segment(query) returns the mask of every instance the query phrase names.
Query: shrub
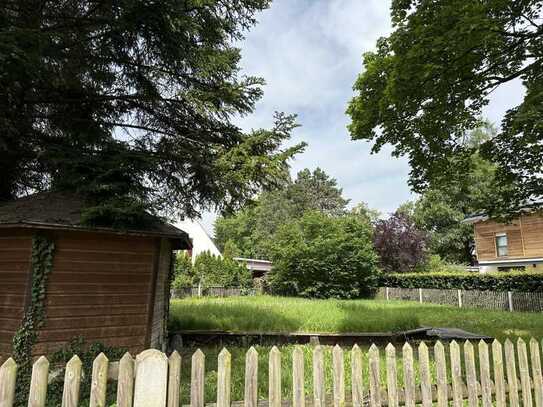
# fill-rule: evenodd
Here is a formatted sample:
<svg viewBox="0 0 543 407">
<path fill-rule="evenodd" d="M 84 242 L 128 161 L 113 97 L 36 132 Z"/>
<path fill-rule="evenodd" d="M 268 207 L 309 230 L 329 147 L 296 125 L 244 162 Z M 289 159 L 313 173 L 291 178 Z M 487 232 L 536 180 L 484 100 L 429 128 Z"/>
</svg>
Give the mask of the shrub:
<svg viewBox="0 0 543 407">
<path fill-rule="evenodd" d="M 269 280 L 272 292 L 281 295 L 294 295 L 317 298 L 355 298 L 371 294 L 377 286 L 378 278 L 377 257 L 372 246 L 372 230 L 368 221 L 356 216 L 333 217 L 319 212 L 307 212 L 298 220 L 292 221 L 282 226 L 274 236 L 272 251 L 273 268 Z"/>
<path fill-rule="evenodd" d="M 451 264 L 446 262 L 438 255 L 433 255 L 428 256 L 426 263 L 421 265 L 414 272 L 429 273 L 465 273 L 465 266 L 457 264 Z"/>
<path fill-rule="evenodd" d="M 213 255 L 208 252 L 204 252 L 197 256 L 193 266 L 188 255 L 182 254 L 178 255 L 175 268 L 176 272 L 172 287 L 177 288 L 201 284 L 204 288 L 215 285 L 227 287 L 251 287 L 252 283 L 252 276 L 250 271 L 243 265 L 228 257 L 221 257 Z"/>
<path fill-rule="evenodd" d="M 412 272 L 426 263 L 427 257 L 427 252 L 426 247 L 428 238 L 425 232 L 418 229 L 412 217 L 404 212 L 398 211 L 385 220 L 378 220 L 375 224 L 374 238 L 373 239 L 375 248 L 379 256 L 379 263 L 384 272 L 391 273 L 397 273 Z"/>
<path fill-rule="evenodd" d="M 395 274 L 389 274 L 381 276 L 381 285 L 390 287 L 409 288 L 461 289 L 468 290 L 495 291 L 543 292 L 543 273 L 539 272 L 519 272 L 497 273 L 489 273 L 483 274 L 479 273 L 457 272 L 435 272 L 431 273 L 417 273 Z"/>
</svg>

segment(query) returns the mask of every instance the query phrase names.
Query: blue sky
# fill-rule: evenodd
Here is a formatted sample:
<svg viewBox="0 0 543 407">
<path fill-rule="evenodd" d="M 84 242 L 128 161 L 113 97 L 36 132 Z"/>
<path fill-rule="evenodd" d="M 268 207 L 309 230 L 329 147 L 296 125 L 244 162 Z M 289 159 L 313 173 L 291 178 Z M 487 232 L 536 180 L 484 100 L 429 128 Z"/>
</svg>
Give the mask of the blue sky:
<svg viewBox="0 0 543 407">
<path fill-rule="evenodd" d="M 242 50 L 242 73 L 264 77 L 267 83 L 262 100 L 257 104 L 255 113 L 239 120 L 239 125 L 245 130 L 272 126 L 274 110 L 297 114 L 301 127 L 293 132 L 293 142 L 306 141 L 308 148 L 291 163 L 293 174 L 302 169 L 319 167 L 336 179 L 343 189 L 344 195 L 354 205 L 362 201 L 385 214 L 392 212 L 403 202 L 416 198 L 410 191 L 407 181 L 410 168 L 406 159 L 393 158 L 388 147 L 375 156 L 370 154 L 371 145 L 364 141 L 351 141 L 346 126 L 349 121 L 345 113 L 348 102 L 353 95 L 352 86 L 362 67 L 362 53 L 373 49 L 378 38 L 391 32 L 389 12 L 390 1 L 382 0 L 275 0 L 270 8 L 258 16 L 259 24 L 249 32 L 240 46 Z M 498 125 L 505 111 L 521 101 L 523 93 L 520 81 L 499 87 L 492 95 L 490 102 L 483 115 Z M 206 230 L 212 234 L 215 214 L 206 211 L 200 220 Z"/>
</svg>

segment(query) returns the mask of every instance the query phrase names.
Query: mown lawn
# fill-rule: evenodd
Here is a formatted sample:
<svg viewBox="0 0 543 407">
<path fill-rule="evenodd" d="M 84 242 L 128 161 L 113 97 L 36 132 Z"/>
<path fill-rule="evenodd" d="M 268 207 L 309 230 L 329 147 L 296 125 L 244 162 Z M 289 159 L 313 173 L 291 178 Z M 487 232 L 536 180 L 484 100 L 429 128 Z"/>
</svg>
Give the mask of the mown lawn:
<svg viewBox="0 0 543 407">
<path fill-rule="evenodd" d="M 210 298 L 191 298 L 172 301 L 170 311 L 170 330 L 213 329 L 232 331 L 291 332 L 392 332 L 421 327 L 454 327 L 503 340 L 507 337 L 543 338 L 543 314 L 495 311 L 452 307 L 403 301 L 365 300 L 310 300 L 306 299 L 265 296 L 248 297 Z"/>
</svg>

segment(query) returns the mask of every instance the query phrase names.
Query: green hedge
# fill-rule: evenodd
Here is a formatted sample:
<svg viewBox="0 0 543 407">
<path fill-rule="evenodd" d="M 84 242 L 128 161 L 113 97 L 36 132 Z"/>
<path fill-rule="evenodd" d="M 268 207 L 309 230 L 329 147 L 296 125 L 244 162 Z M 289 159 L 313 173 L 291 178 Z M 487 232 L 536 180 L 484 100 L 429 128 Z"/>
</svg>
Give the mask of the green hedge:
<svg viewBox="0 0 543 407">
<path fill-rule="evenodd" d="M 382 276 L 380 286 L 385 287 L 412 288 L 458 289 L 471 290 L 494 291 L 543 292 L 543 273 L 539 272 L 514 272 L 485 274 L 464 272 L 462 273 L 418 273 L 390 274 Z"/>
</svg>

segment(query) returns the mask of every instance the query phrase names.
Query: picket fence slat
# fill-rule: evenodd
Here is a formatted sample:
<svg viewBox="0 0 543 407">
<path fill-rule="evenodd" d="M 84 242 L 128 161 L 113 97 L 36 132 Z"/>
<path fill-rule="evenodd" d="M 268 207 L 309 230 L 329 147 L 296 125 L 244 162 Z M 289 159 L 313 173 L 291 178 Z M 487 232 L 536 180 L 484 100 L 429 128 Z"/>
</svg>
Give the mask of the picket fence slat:
<svg viewBox="0 0 543 407">
<path fill-rule="evenodd" d="M 0 366 L 0 406 L 5 407 L 12 407 L 14 401 L 16 385 L 17 365 L 13 358 L 9 358 Z"/>
<path fill-rule="evenodd" d="M 481 388 L 482 407 L 492 407 L 492 389 L 490 375 L 490 371 L 489 352 L 488 345 L 482 340 L 478 344 L 479 354 L 479 360 Z"/>
<path fill-rule="evenodd" d="M 521 382 L 523 405 L 525 407 L 532 407 L 532 396 L 531 383 L 529 369 L 527 347 L 525 341 L 519 338 L 517 342 L 517 352 L 519 363 L 519 371 Z"/>
<path fill-rule="evenodd" d="M 532 368 L 532 374 L 534 390 L 534 395 L 535 403 L 536 407 L 543 407 L 543 382 L 541 365 L 541 361 L 540 350 L 538 341 L 531 337 L 530 344 L 530 352 Z"/>
<path fill-rule="evenodd" d="M 514 407 L 519 407 L 518 388 L 516 365 L 515 358 L 514 347 L 513 343 L 508 339 L 504 343 L 505 357 L 506 369 L 508 386 L 509 406 Z"/>
<path fill-rule="evenodd" d="M 456 341 L 452 341 L 450 344 L 450 352 L 451 366 L 453 405 L 455 407 L 462 407 L 463 394 L 462 387 L 463 387 L 460 354 L 460 347 Z"/>
<path fill-rule="evenodd" d="M 388 344 L 385 349 L 386 357 L 386 368 L 387 384 L 388 406 L 391 407 L 396 407 L 400 404 L 398 402 L 397 375 L 397 371 L 396 352 L 395 348 L 392 344 Z"/>
<path fill-rule="evenodd" d="M 244 403 L 245 407 L 257 407 L 258 403 L 258 354 L 255 348 L 251 347 L 246 355 L 245 380 L 245 390 Z"/>
<path fill-rule="evenodd" d="M 167 404 L 168 407 L 178 407 L 180 399 L 181 373 L 181 369 L 182 359 L 178 352 L 174 351 L 170 356 L 168 360 L 168 364 L 169 372 L 168 370 Z"/>
<path fill-rule="evenodd" d="M 351 354 L 351 375 L 352 399 L 353 407 L 360 407 L 363 405 L 364 397 L 364 392 L 362 370 L 362 352 L 359 346 L 355 344 L 352 349 Z"/>
<path fill-rule="evenodd" d="M 300 346 L 295 346 L 292 357 L 293 371 L 293 407 L 305 407 L 304 379 L 304 357 L 303 352 Z"/>
<path fill-rule="evenodd" d="M 82 362 L 78 356 L 74 355 L 69 361 L 66 366 L 64 381 L 63 393 L 62 402 L 62 407 L 77 407 L 79 403 L 79 395 L 81 379 Z"/>
<path fill-rule="evenodd" d="M 134 399 L 134 407 L 164 407 L 166 404 L 168 377 L 168 359 L 164 353 L 154 349 L 150 349 L 141 353 L 136 356 L 136 373 Z"/>
<path fill-rule="evenodd" d="M 230 407 L 231 397 L 231 355 L 229 351 L 225 348 L 218 354 L 218 369 L 217 392 L 217 407 Z"/>
<path fill-rule="evenodd" d="M 269 407 L 281 407 L 281 353 L 277 347 L 273 346 L 269 354 Z"/>
<path fill-rule="evenodd" d="M 448 407 L 448 390 L 447 369 L 445 353 L 445 349 L 443 345 L 440 341 L 437 341 L 434 347 L 434 352 L 436 365 L 437 379 L 437 401 L 438 407 Z"/>
<path fill-rule="evenodd" d="M 413 351 L 411 346 L 407 343 L 405 343 L 402 349 L 403 362 L 404 374 L 404 383 L 405 405 L 407 407 L 415 407 L 415 402 L 416 398 L 415 391 L 415 381 L 414 368 Z"/>
<path fill-rule="evenodd" d="M 420 342 L 418 350 L 421 387 L 421 402 L 423 407 L 432 407 L 432 392 L 431 377 L 430 368 L 429 353 L 427 345 L 423 342 Z"/>
<path fill-rule="evenodd" d="M 45 406 L 47 390 L 49 366 L 49 361 L 42 355 L 33 365 L 32 372 L 28 403 L 28 407 L 43 407 Z"/>
<path fill-rule="evenodd" d="M 466 374 L 466 378 L 468 398 L 468 405 L 471 407 L 478 407 L 478 386 L 476 373 L 475 358 L 473 345 L 469 341 L 465 341 L 464 346 L 464 353 Z"/>
<path fill-rule="evenodd" d="M 324 367 L 324 355 L 322 346 L 317 345 L 313 352 L 313 385 L 314 407 L 325 407 L 325 390 Z"/>
<path fill-rule="evenodd" d="M 369 379 L 370 407 L 379 407 L 382 405 L 381 400 L 380 367 L 380 360 L 379 351 L 378 347 L 373 343 L 370 348 L 368 353 L 369 365 Z"/>
<path fill-rule="evenodd" d="M 191 407 L 204 407 L 204 386 L 205 364 L 205 356 L 203 352 L 199 349 L 192 355 L 191 366 L 191 393 L 190 397 L 191 403 Z"/>
<path fill-rule="evenodd" d="M 532 338 L 528 343 L 521 339 L 515 341 L 506 340 L 503 346 L 496 340 L 490 346 L 484 341 L 479 341 L 476 350 L 474 342 L 466 341 L 461 345 L 454 341 L 445 346 L 440 340 L 435 343 L 432 356 L 425 342 L 418 343 L 418 358 L 414 358 L 414 348 L 407 342 L 401 348 L 402 359 L 398 361 L 398 348 L 388 343 L 383 352 L 374 344 L 366 351 L 368 366 L 363 366 L 364 352 L 357 344 L 350 350 L 351 387 L 352 393 L 349 401 L 346 392 L 346 350 L 337 345 L 331 348 L 315 345 L 312 356 L 313 401 L 306 404 L 304 350 L 298 345 L 292 350 L 292 367 L 283 366 L 281 360 L 285 355 L 274 345 L 268 355 L 268 378 L 266 400 L 259 400 L 258 389 L 259 355 L 253 346 L 245 354 L 244 400 L 240 401 L 231 400 L 232 385 L 240 383 L 241 377 L 232 380 L 232 357 L 226 348 L 221 350 L 217 360 L 216 400 L 208 400 L 209 404 L 205 405 L 205 354 L 199 349 L 192 355 L 190 383 L 190 407 L 256 407 L 263 406 L 322 407 L 326 406 L 343 407 L 350 405 L 354 407 L 387 405 L 391 407 L 438 406 L 505 406 L 542 407 L 543 387 L 541 352 L 541 343 Z M 90 406 L 105 406 L 108 380 L 117 380 L 117 407 L 180 407 L 182 358 L 177 351 L 168 356 L 157 350 L 146 350 L 134 358 L 127 352 L 119 362 L 110 362 L 104 354 L 99 354 L 92 364 Z M 75 354 L 68 362 L 62 375 L 62 368 L 56 365 L 49 371 L 49 363 L 43 355 L 33 365 L 30 389 L 27 399 L 29 407 L 42 407 L 46 405 L 48 381 L 63 381 L 62 407 L 74 407 L 80 404 L 80 385 L 85 373 L 80 358 Z M 13 407 L 18 365 L 9 357 L 0 368 L 0 407 Z M 284 399 L 282 389 L 286 378 L 292 377 L 292 400 Z M 331 365 L 325 362 L 331 356 Z"/>
<path fill-rule="evenodd" d="M 495 394 L 496 404 L 497 407 L 506 407 L 505 382 L 504 373 L 503 352 L 503 348 L 500 342 L 494 340 L 492 344 L 492 350 L 494 373 Z"/>
<path fill-rule="evenodd" d="M 90 403 L 90 407 L 105 407 L 107 386 L 107 376 L 109 360 L 104 353 L 100 353 L 93 363 L 91 383 Z"/>
<path fill-rule="evenodd" d="M 333 389 L 334 407 L 344 407 L 345 403 L 345 390 L 344 367 L 344 357 L 342 348 L 338 345 L 335 345 L 332 351 L 333 382 Z"/>
<path fill-rule="evenodd" d="M 135 368 L 135 362 L 131 354 L 127 352 L 124 354 L 119 363 L 118 381 L 117 388 L 117 407 L 132 407 L 134 392 Z"/>
</svg>

